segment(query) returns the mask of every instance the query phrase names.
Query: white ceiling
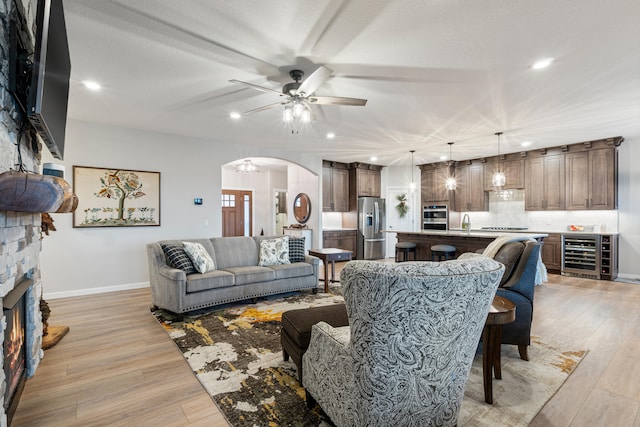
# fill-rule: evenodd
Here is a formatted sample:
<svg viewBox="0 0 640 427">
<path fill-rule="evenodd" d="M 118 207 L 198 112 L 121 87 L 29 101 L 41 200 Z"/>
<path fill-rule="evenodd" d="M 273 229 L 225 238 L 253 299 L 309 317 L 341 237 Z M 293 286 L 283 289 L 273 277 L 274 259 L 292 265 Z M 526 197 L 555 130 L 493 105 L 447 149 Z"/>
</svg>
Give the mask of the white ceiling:
<svg viewBox="0 0 640 427">
<path fill-rule="evenodd" d="M 415 149 L 415 163 L 433 162 L 449 152 L 447 142 L 454 141 L 453 158 L 458 160 L 498 154 L 495 132 L 502 131 L 501 152 L 522 151 L 521 142 L 532 141 L 527 150 L 617 136 L 638 140 L 640 131 L 640 2 L 636 0 L 360 0 L 253 0 L 64 0 L 72 63 L 69 118 L 239 144 L 309 152 L 330 160 L 369 162 L 370 155 L 378 155 L 377 165 L 410 164 L 409 150 Z M 292 68 L 300 68 L 308 75 L 323 64 L 335 72 L 314 94 L 369 99 L 365 107 L 313 106 L 313 122 L 295 135 L 282 123 L 280 107 L 254 113 L 235 121 L 228 117 L 232 111 L 242 112 L 278 101 L 278 97 L 228 82 L 235 79 L 280 90 Z M 532 63 L 548 56 L 556 59 L 546 70 L 531 70 Z M 104 88 L 97 94 L 80 85 L 86 79 L 98 81 Z M 324 137 L 329 130 L 337 135 L 332 141 Z"/>
</svg>

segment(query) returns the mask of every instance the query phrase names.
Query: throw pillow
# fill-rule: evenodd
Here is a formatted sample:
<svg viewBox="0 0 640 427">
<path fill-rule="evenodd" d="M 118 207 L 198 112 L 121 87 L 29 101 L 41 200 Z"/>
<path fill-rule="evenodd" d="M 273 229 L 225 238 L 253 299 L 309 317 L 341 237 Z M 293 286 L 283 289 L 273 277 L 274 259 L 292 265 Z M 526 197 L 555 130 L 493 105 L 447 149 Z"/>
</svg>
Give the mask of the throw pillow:
<svg viewBox="0 0 640 427">
<path fill-rule="evenodd" d="M 171 267 L 179 269 L 185 271 L 186 274 L 191 274 L 197 272 L 191 260 L 184 250 L 183 245 L 173 244 L 161 244 L 161 247 L 167 259 L 168 263 Z"/>
<path fill-rule="evenodd" d="M 289 260 L 291 263 L 298 262 L 304 262 L 305 258 L 305 237 L 293 237 L 289 236 Z"/>
<path fill-rule="evenodd" d="M 184 248 L 185 251 L 193 263 L 197 271 L 201 273 L 205 273 L 209 271 L 215 270 L 215 266 L 214 262 L 202 244 L 198 243 L 187 242 L 183 242 Z"/>
<path fill-rule="evenodd" d="M 283 264 L 289 264 L 289 236 L 285 236 L 280 238 L 270 239 L 265 239 L 260 241 L 260 247 L 259 266 L 267 266 Z"/>
</svg>

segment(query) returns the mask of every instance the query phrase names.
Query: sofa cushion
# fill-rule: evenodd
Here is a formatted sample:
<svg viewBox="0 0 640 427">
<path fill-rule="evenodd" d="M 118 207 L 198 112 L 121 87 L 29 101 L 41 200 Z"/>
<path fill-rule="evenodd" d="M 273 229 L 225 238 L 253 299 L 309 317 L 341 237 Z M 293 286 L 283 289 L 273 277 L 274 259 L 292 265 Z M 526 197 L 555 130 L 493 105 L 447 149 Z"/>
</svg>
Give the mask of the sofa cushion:
<svg viewBox="0 0 640 427">
<path fill-rule="evenodd" d="M 273 269 L 267 267 L 253 266 L 245 266 L 241 267 L 235 267 L 227 268 L 224 270 L 235 275 L 235 285 L 240 285 L 252 283 L 266 282 L 275 280 L 275 273 Z"/>
<path fill-rule="evenodd" d="M 164 253 L 168 263 L 171 267 L 176 268 L 182 270 L 187 274 L 191 274 L 197 272 L 191 260 L 184 250 L 184 246 L 180 244 L 166 243 L 160 245 Z"/>
<path fill-rule="evenodd" d="M 289 235 L 277 238 L 260 240 L 259 266 L 270 266 L 290 263 L 289 258 Z"/>
<path fill-rule="evenodd" d="M 517 241 L 515 242 L 511 242 L 504 245 L 500 248 L 494 257 L 495 260 L 501 263 L 505 266 L 505 270 L 501 280 L 500 287 L 507 282 L 511 276 L 513 269 L 523 252 L 525 247 L 525 242 L 521 241 Z"/>
<path fill-rule="evenodd" d="M 297 237 L 289 236 L 289 259 L 290 263 L 301 262 L 305 262 L 305 237 Z"/>
<path fill-rule="evenodd" d="M 258 246 L 253 237 L 237 236 L 239 237 L 220 237 L 212 238 L 211 242 L 214 249 L 216 261 L 216 267 L 219 269 L 226 269 L 231 267 L 254 266 L 258 266 Z"/>
<path fill-rule="evenodd" d="M 210 271 L 215 270 L 215 265 L 211 257 L 206 250 L 203 245 L 199 243 L 189 242 L 183 242 L 185 252 L 186 252 L 190 259 L 191 259 L 196 270 L 201 273 L 205 273 Z"/>
<path fill-rule="evenodd" d="M 308 263 L 302 262 L 295 263 L 285 264 L 270 266 L 270 267 L 275 273 L 275 279 L 284 279 L 297 277 L 301 277 L 314 274 L 314 270 L 312 265 Z"/>
<path fill-rule="evenodd" d="M 234 275 L 226 271 L 220 270 L 215 270 L 202 274 L 198 273 L 187 276 L 186 291 L 188 293 L 198 292 L 213 289 L 233 286 L 235 282 L 234 279 Z"/>
</svg>

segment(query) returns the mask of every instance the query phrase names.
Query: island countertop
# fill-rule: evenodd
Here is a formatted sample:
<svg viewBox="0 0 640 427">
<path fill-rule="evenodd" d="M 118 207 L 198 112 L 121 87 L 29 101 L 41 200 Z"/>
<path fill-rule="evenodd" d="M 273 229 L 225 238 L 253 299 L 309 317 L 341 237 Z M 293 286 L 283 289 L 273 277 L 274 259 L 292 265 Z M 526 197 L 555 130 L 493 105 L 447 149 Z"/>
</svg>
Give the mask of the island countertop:
<svg viewBox="0 0 640 427">
<path fill-rule="evenodd" d="M 477 238 L 487 238 L 494 239 L 500 236 L 521 237 L 530 237 L 534 239 L 541 239 L 549 236 L 547 233 L 533 232 L 508 232 L 498 231 L 472 230 L 468 231 L 470 232 L 459 230 L 449 230 L 445 231 L 433 230 L 406 231 L 394 230 L 384 230 L 387 232 L 391 232 L 406 235 L 417 235 L 446 237 Z"/>
<path fill-rule="evenodd" d="M 456 248 L 455 257 L 467 252 L 475 252 L 485 248 L 498 237 L 502 236 L 515 237 L 532 238 L 539 241 L 543 241 L 548 235 L 547 233 L 509 233 L 497 231 L 461 231 L 451 230 L 447 231 L 429 230 L 410 231 L 390 230 L 385 231 L 396 233 L 398 242 L 411 242 L 416 244 L 416 260 L 428 261 L 432 260 L 431 247 L 435 245 L 449 245 Z"/>
</svg>

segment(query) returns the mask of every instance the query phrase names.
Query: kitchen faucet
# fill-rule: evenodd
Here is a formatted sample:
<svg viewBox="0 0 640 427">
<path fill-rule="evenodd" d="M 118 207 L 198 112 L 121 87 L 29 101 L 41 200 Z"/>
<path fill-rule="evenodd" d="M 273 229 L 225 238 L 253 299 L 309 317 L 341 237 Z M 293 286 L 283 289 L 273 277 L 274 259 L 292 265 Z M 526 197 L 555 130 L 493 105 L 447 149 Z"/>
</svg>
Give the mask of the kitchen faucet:
<svg viewBox="0 0 640 427">
<path fill-rule="evenodd" d="M 465 230 L 466 228 L 467 234 L 468 232 L 469 234 L 471 225 L 469 216 L 468 214 L 464 214 L 462 222 L 462 229 Z"/>
</svg>

